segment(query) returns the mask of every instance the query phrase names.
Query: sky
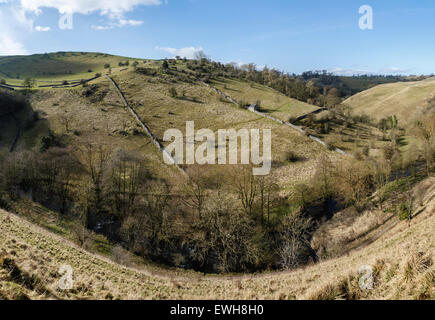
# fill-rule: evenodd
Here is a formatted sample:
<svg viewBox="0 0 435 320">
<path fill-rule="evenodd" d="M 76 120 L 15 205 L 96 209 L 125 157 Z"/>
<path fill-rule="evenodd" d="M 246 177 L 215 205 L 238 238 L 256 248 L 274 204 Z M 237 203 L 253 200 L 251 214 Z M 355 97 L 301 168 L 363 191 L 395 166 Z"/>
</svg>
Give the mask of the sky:
<svg viewBox="0 0 435 320">
<path fill-rule="evenodd" d="M 309 70 L 326 70 L 339 74 L 435 74 L 435 42 L 433 38 L 435 27 L 435 0 L 312 0 L 308 1 L 294 0 L 0 0 L 0 55 L 14 55 L 66 51 L 102 52 L 130 57 L 158 59 L 179 56 L 193 58 L 196 51 L 202 51 L 212 59 L 221 62 L 254 63 L 260 68 L 266 66 L 291 73 L 299 73 Z M 361 28 L 361 19 L 366 28 L 370 19 L 369 11 L 358 12 L 361 6 L 369 6 L 372 10 L 372 29 Z"/>
</svg>

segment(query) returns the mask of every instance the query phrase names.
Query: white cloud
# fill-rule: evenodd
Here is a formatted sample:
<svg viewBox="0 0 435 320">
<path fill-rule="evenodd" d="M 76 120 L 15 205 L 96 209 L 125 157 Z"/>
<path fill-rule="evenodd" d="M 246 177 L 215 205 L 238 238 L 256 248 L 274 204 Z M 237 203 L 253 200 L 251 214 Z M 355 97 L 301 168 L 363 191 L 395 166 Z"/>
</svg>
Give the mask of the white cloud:
<svg viewBox="0 0 435 320">
<path fill-rule="evenodd" d="M 147 6 L 163 4 L 160 0 L 19 0 L 22 8 L 27 11 L 31 11 L 39 14 L 43 8 L 52 8 L 56 9 L 61 13 L 73 13 L 88 14 L 96 12 L 99 12 L 103 15 L 108 15 L 112 17 L 121 18 L 124 13 L 131 11 L 136 7 L 142 5 Z"/>
<path fill-rule="evenodd" d="M 4 56 L 9 55 L 26 55 L 27 53 L 22 44 L 18 42 L 10 36 L 6 34 L 2 34 L 4 35 L 0 35 L 0 55 Z"/>
<path fill-rule="evenodd" d="M 22 43 L 18 40 L 21 33 L 16 31 L 29 30 L 33 24 L 27 23 L 26 21 L 20 20 L 23 18 L 15 8 L 3 7 L 0 10 L 0 55 L 23 55 L 28 54 L 24 47 Z"/>
<path fill-rule="evenodd" d="M 117 26 L 121 27 L 126 26 L 139 26 L 143 24 L 143 21 L 137 20 L 131 20 L 120 19 L 118 22 Z"/>
<path fill-rule="evenodd" d="M 351 68 L 347 69 L 345 68 L 341 68 L 329 69 L 328 71 L 334 74 L 339 75 L 345 76 L 362 75 L 377 75 L 382 74 L 386 75 L 401 74 L 408 74 L 412 71 L 409 69 L 404 69 L 396 67 L 389 67 L 376 71 L 372 71 L 365 69 Z"/>
<path fill-rule="evenodd" d="M 15 19 L 23 24 L 28 26 L 32 30 L 34 21 L 28 18 L 26 14 L 32 14 L 35 16 L 41 14 L 44 8 L 48 8 L 57 9 L 62 14 L 66 13 L 73 14 L 84 14 L 99 13 L 100 15 L 107 16 L 110 20 L 107 25 L 92 26 L 93 29 L 100 30 L 112 29 L 116 27 L 133 26 L 139 26 L 143 24 L 143 21 L 128 19 L 124 19 L 124 14 L 133 10 L 139 6 L 162 5 L 162 0 L 8 0 L 0 0 L 0 3 L 10 3 L 14 2 L 16 5 L 16 15 Z"/>
<path fill-rule="evenodd" d="M 143 21 L 139 20 L 133 20 L 119 19 L 119 20 L 115 22 L 111 22 L 107 25 L 92 25 L 92 28 L 95 30 L 100 30 L 98 31 L 112 29 L 116 27 L 120 27 L 133 26 L 133 27 L 142 25 L 143 23 Z"/>
<path fill-rule="evenodd" d="M 35 29 L 36 31 L 41 32 L 46 32 L 51 31 L 51 28 L 49 27 L 36 26 Z"/>
<path fill-rule="evenodd" d="M 351 69 L 339 68 L 336 68 L 328 70 L 328 72 L 338 75 L 346 76 L 361 75 L 365 75 L 374 74 L 371 71 L 362 69 Z"/>
<path fill-rule="evenodd" d="M 408 69 L 404 69 L 396 67 L 389 67 L 381 70 L 382 73 L 389 74 L 406 74 L 410 72 L 410 70 Z"/>
<path fill-rule="evenodd" d="M 192 59 L 196 58 L 196 54 L 204 51 L 202 47 L 194 48 L 196 47 L 188 47 L 177 49 L 178 48 L 164 47 L 155 47 L 156 50 L 164 51 L 169 53 L 173 55 L 174 57 L 177 56 L 184 57 L 188 59 Z"/>
</svg>

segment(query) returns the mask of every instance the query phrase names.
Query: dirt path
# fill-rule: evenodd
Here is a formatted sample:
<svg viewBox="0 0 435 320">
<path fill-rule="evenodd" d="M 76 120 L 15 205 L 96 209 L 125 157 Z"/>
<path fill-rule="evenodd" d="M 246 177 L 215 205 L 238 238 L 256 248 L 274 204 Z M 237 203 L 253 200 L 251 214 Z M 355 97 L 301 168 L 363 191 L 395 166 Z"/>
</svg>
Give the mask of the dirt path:
<svg viewBox="0 0 435 320">
<path fill-rule="evenodd" d="M 124 94 L 117 83 L 108 75 L 104 76 L 111 82 L 125 107 L 132 115 L 139 124 L 144 130 L 149 137 L 151 138 L 153 143 L 169 162 L 173 165 L 185 176 L 187 176 L 186 172 L 182 168 L 176 164 L 176 160 L 167 152 L 163 146 L 158 140 L 157 138 L 152 132 L 148 125 L 143 122 L 143 121 L 133 108 L 129 104 Z"/>
<path fill-rule="evenodd" d="M 286 122 L 281 120 L 265 114 L 257 110 L 257 105 L 251 105 L 247 110 L 260 116 L 271 120 L 287 126 L 299 132 L 300 134 L 305 135 L 312 140 L 318 143 L 327 148 L 327 144 L 319 138 L 311 135 L 307 135 L 305 131 L 301 128 L 288 122 Z M 203 84 L 212 89 L 227 100 L 236 105 L 239 106 L 236 100 L 233 99 L 229 96 L 220 90 L 204 82 Z M 334 151 L 341 154 L 345 156 L 352 157 L 352 156 L 343 150 L 339 148 L 334 148 Z M 327 109 L 319 109 L 301 116 L 299 118 L 304 118 L 311 114 L 314 114 L 325 110 Z"/>
</svg>

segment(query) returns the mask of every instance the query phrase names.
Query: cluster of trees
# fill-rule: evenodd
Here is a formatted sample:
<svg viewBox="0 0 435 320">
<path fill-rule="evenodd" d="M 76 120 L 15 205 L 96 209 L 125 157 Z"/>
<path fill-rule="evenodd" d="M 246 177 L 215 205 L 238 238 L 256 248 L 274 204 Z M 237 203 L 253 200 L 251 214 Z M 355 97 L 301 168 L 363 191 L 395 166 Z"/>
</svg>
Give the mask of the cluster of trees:
<svg viewBox="0 0 435 320">
<path fill-rule="evenodd" d="M 251 176 L 251 170 L 241 168 L 232 173 L 237 179 L 223 179 L 222 175 L 212 171 L 192 171 L 190 180 L 177 184 L 171 184 L 153 177 L 146 167 L 143 157 L 137 154 L 119 150 L 114 152 L 109 146 L 87 143 L 79 150 L 57 147 L 44 148 L 37 152 L 1 153 L 0 186 L 1 204 L 12 204 L 21 197 L 25 196 L 63 214 L 73 217 L 85 227 L 101 233 L 135 253 L 155 260 L 179 266 L 212 272 L 253 271 L 266 268 L 291 267 L 307 262 L 310 253 L 309 240 L 311 225 L 300 209 L 290 209 L 285 199 L 278 198 L 276 185 L 270 179 Z M 289 212 L 297 212 L 299 218 L 293 221 L 283 220 Z M 285 237 L 292 228 L 298 228 L 298 234 L 294 234 L 290 240 Z M 292 245 L 293 250 L 279 250 L 284 246 Z"/>
<path fill-rule="evenodd" d="M 140 154 L 119 150 L 115 151 L 106 145 L 85 143 L 80 150 L 56 147 L 49 147 L 37 152 L 1 153 L 0 186 L 1 204 L 11 203 L 24 195 L 66 215 L 72 216 L 85 227 L 101 233 L 135 253 L 154 260 L 182 267 L 215 272 L 238 272 L 255 271 L 271 268 L 293 268 L 317 257 L 310 247 L 311 234 L 320 220 L 333 214 L 340 206 L 354 206 L 358 211 L 375 204 L 367 198 L 375 191 L 385 186 L 398 171 L 405 172 L 413 162 L 401 155 L 386 155 L 384 160 L 367 159 L 367 161 L 350 160 L 337 164 L 324 157 L 319 158 L 316 172 L 311 183 L 295 185 L 293 195 L 285 198 L 280 197 L 278 187 L 270 177 L 256 177 L 248 167 L 231 168 L 224 173 L 208 168 L 191 168 L 190 179 L 182 182 L 170 183 L 155 178 L 146 168 L 146 162 Z M 427 140 L 429 131 L 433 140 L 433 127 L 422 126 L 421 137 Z M 433 152 L 428 169 L 432 170 L 435 157 Z M 379 196 L 378 206 L 386 200 Z"/>
<path fill-rule="evenodd" d="M 27 101 L 24 95 L 6 90 L 0 90 L 0 117 L 10 115 L 16 114 L 26 109 L 26 108 L 30 108 L 30 104 Z"/>
<path fill-rule="evenodd" d="M 342 101 L 340 98 L 344 96 L 346 92 L 340 90 L 343 86 L 338 77 L 325 73 L 319 74 L 312 74 L 309 79 L 305 73 L 301 76 L 293 74 L 289 74 L 265 67 L 260 72 L 254 63 L 241 66 L 234 63 L 224 64 L 217 62 L 210 61 L 205 58 L 197 60 L 188 60 L 187 67 L 191 70 L 196 72 L 199 77 L 211 77 L 224 76 L 247 80 L 271 87 L 293 98 L 321 106 L 335 105 Z"/>
<path fill-rule="evenodd" d="M 38 151 L 0 154 L 0 204 L 7 205 L 25 195 L 52 209 L 73 217 L 86 228 L 102 233 L 136 254 L 173 265 L 205 271 L 221 272 L 236 271 L 255 271 L 270 268 L 292 268 L 317 257 L 310 247 L 310 237 L 318 222 L 331 215 L 341 206 L 351 206 L 360 211 L 371 205 L 383 205 L 385 198 L 383 192 L 377 193 L 376 203 L 367 198 L 393 180 L 409 174 L 415 175 L 423 162 L 428 175 L 433 172 L 435 157 L 435 128 L 434 103 L 429 102 L 428 106 L 416 120 L 411 133 L 419 144 L 410 146 L 407 152 L 401 153 L 396 139 L 383 149 L 383 159 L 373 159 L 366 155 L 363 162 L 356 159 L 334 164 L 326 157 L 320 157 L 313 180 L 305 184 L 296 185 L 290 197 L 280 197 L 278 187 L 270 177 L 253 177 L 250 168 L 240 167 L 220 170 L 207 167 L 188 168 L 190 179 L 176 183 L 156 179 L 147 169 L 146 161 L 141 154 L 117 150 L 102 144 L 84 143 L 78 151 L 62 146 L 53 134 L 43 138 Z M 24 96 L 5 91 L 0 97 L 0 106 L 4 115 L 29 108 Z M 385 120 L 390 131 L 397 127 L 399 120 L 394 116 Z M 332 116 L 324 121 L 313 121 L 316 126 L 328 123 Z M 346 114 L 346 108 L 340 111 L 335 108 L 329 113 Z M 291 155 L 292 161 L 298 161 L 297 155 Z"/>
<path fill-rule="evenodd" d="M 345 98 L 379 84 L 401 81 L 406 81 L 407 77 L 393 76 L 363 76 L 343 77 L 335 75 L 324 70 L 320 71 L 311 71 L 305 72 L 300 75 L 286 73 L 275 69 L 270 69 L 266 66 L 262 70 L 258 70 L 256 64 L 248 64 L 240 66 L 235 63 L 222 64 L 222 63 L 211 61 L 206 57 L 198 57 L 196 60 L 187 60 L 187 68 L 195 72 L 198 78 L 206 78 L 223 76 L 236 78 L 254 82 L 271 87 L 288 96 L 296 99 L 323 107 L 329 107 L 337 105 Z"/>
</svg>

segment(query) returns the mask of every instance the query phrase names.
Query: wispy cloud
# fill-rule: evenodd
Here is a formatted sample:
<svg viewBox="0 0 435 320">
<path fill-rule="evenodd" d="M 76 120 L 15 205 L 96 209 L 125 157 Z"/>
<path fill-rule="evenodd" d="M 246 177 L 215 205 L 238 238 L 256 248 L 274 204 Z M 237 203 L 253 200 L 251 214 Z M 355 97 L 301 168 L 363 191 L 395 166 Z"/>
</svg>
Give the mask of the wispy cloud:
<svg viewBox="0 0 435 320">
<path fill-rule="evenodd" d="M 360 75 L 395 75 L 404 74 L 402 75 L 408 74 L 412 72 L 412 70 L 395 67 L 388 67 L 375 71 L 367 69 L 355 68 L 338 68 L 330 69 L 327 71 L 337 75 L 347 76 Z"/>
<path fill-rule="evenodd" d="M 171 54 L 175 57 L 176 56 L 184 57 L 188 59 L 192 59 L 196 58 L 197 54 L 202 52 L 205 50 L 201 47 L 188 47 L 180 48 L 164 47 L 160 47 L 158 46 L 154 49 L 167 52 Z"/>
<path fill-rule="evenodd" d="M 338 75 L 349 76 L 358 75 L 375 74 L 372 71 L 363 69 L 342 68 L 340 68 L 339 66 L 338 68 L 330 69 L 329 68 L 328 72 Z"/>
<path fill-rule="evenodd" d="M 22 44 L 7 34 L 2 34 L 4 35 L 0 35 L 0 54 L 1 56 L 12 55 L 26 55 L 27 51 Z"/>
<path fill-rule="evenodd" d="M 43 10 L 47 8 L 57 9 L 60 14 L 66 13 L 71 14 L 89 14 L 98 13 L 102 16 L 106 17 L 108 21 L 102 25 L 92 26 L 93 29 L 100 30 L 112 29 L 117 27 L 134 26 L 139 26 L 143 24 L 143 21 L 130 19 L 125 18 L 125 14 L 132 11 L 140 6 L 157 6 L 167 2 L 159 0 L 8 0 L 0 0 L 0 3 L 12 4 L 15 10 L 16 19 L 21 21 L 32 29 L 34 21 L 28 18 L 29 15 L 35 17 L 42 14 Z M 38 31 L 48 31 L 46 30 L 35 30 Z"/>
<path fill-rule="evenodd" d="M 114 17 L 121 18 L 126 12 L 130 12 L 136 7 L 142 5 L 146 6 L 161 5 L 163 1 L 157 0 L 19 0 L 21 7 L 27 11 L 31 11 L 39 14 L 43 8 L 52 8 L 56 9 L 61 13 L 73 13 L 88 14 L 96 12 L 100 12 L 101 15 L 108 15 Z"/>
<path fill-rule="evenodd" d="M 397 67 L 389 67 L 382 69 L 381 72 L 387 74 L 407 74 L 411 72 L 411 70 L 409 69 L 405 69 Z"/>
<path fill-rule="evenodd" d="M 119 19 L 119 20 L 114 22 L 110 22 L 106 25 L 92 25 L 92 28 L 95 30 L 107 30 L 119 27 L 134 26 L 132 27 L 141 26 L 143 23 L 143 21 L 139 20 L 134 20 Z"/>
<path fill-rule="evenodd" d="M 18 10 L 14 7 L 7 6 L 5 7 L 2 6 L 0 9 L 0 55 L 23 55 L 28 53 L 24 46 L 20 40 L 20 36 L 24 31 L 28 31 L 32 30 L 33 26 L 33 21 L 26 19 L 25 15 L 22 14 L 22 11 Z M 5 3 L 5 0 L 1 3 Z"/>
<path fill-rule="evenodd" d="M 49 27 L 36 26 L 35 29 L 36 31 L 41 32 L 46 32 L 51 31 L 51 28 Z"/>
</svg>

